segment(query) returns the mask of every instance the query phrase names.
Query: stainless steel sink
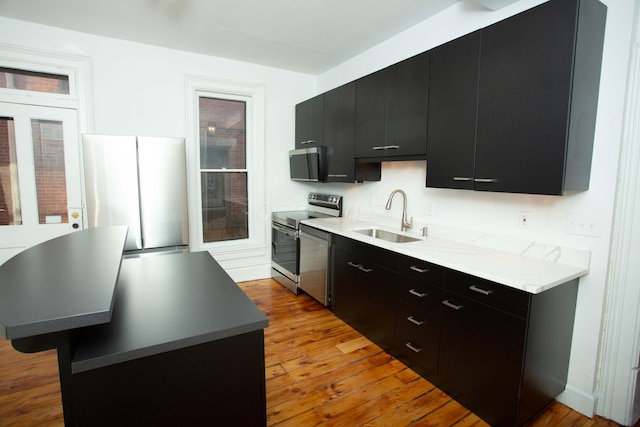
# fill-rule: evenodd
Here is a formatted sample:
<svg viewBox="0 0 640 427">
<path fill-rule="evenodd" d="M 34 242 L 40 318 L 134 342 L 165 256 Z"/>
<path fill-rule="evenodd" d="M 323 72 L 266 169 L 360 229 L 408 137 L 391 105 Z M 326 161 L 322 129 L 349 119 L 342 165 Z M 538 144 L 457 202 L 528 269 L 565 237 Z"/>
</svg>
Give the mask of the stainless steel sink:
<svg viewBox="0 0 640 427">
<path fill-rule="evenodd" d="M 355 232 L 390 242 L 395 243 L 405 243 L 419 241 L 420 239 L 384 230 L 376 228 L 369 228 L 365 229 L 353 230 Z"/>
</svg>

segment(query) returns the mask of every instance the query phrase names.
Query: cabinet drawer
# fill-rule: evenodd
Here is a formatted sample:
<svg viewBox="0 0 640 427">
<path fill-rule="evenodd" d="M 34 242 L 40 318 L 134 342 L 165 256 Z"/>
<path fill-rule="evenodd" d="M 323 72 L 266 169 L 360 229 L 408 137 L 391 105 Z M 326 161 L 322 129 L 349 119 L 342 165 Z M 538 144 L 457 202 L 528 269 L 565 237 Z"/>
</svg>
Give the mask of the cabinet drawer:
<svg viewBox="0 0 640 427">
<path fill-rule="evenodd" d="M 442 305 L 441 300 L 442 289 L 428 284 L 423 281 L 403 276 L 399 276 L 398 297 L 404 302 L 412 306 L 425 311 L 434 316 L 439 318 Z"/>
<path fill-rule="evenodd" d="M 356 255 L 360 258 L 379 264 L 394 271 L 397 271 L 397 260 L 399 256 L 396 252 L 391 251 L 369 244 L 334 234 L 333 237 L 333 241 L 336 247 L 346 252 Z"/>
<path fill-rule="evenodd" d="M 409 257 L 400 257 L 398 268 L 399 273 L 403 274 L 436 286 L 442 286 L 444 279 L 444 268 L 440 266 L 424 261 Z"/>
<path fill-rule="evenodd" d="M 394 349 L 395 356 L 418 373 L 428 378 L 434 377 L 437 372 L 440 331 L 440 327 L 439 320 L 431 316 L 425 312 L 403 303 L 399 301 L 396 319 L 396 335 Z"/>
<path fill-rule="evenodd" d="M 445 285 L 445 289 L 479 302 L 518 316 L 524 318 L 528 316 L 528 308 L 531 295 L 527 292 L 515 289 L 487 280 L 466 274 L 454 271 L 448 271 Z"/>
</svg>

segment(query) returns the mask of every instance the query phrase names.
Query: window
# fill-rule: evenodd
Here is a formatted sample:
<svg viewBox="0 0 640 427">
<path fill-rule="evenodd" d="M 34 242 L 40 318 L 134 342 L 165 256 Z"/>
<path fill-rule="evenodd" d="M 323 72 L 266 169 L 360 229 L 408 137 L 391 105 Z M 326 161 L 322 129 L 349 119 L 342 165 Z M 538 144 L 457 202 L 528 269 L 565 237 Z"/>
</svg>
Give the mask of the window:
<svg viewBox="0 0 640 427">
<path fill-rule="evenodd" d="M 16 154 L 14 123 L 13 118 L 7 117 L 0 117 L 0 225 L 22 225 L 22 220 Z"/>
<path fill-rule="evenodd" d="M 206 249 L 214 253 L 219 261 L 263 257 L 266 252 L 267 229 L 264 219 L 257 215 L 265 210 L 264 147 L 264 86 L 190 76 L 185 77 L 187 108 L 187 159 L 189 194 L 198 197 L 189 197 L 190 242 L 192 250 Z"/>
<path fill-rule="evenodd" d="M 0 87 L 4 88 L 31 91 L 47 93 L 65 94 L 69 96 L 69 76 L 54 74 L 0 67 Z"/>
<path fill-rule="evenodd" d="M 202 207 L 202 243 L 249 238 L 248 215 L 246 144 L 246 102 L 200 96 L 199 101 L 201 197 Z"/>
<path fill-rule="evenodd" d="M 65 161 L 65 154 L 63 134 L 63 123 L 59 121 L 31 119 L 34 160 L 34 166 L 36 178 L 36 185 L 38 204 L 39 224 L 56 223 L 68 223 L 67 206 L 67 191 Z"/>
</svg>

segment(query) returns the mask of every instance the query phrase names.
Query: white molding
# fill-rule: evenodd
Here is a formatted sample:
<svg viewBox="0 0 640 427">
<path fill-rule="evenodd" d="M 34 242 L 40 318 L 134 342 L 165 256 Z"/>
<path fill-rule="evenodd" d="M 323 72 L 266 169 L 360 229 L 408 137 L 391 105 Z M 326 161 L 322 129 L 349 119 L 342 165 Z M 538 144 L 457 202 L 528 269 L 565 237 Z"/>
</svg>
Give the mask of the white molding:
<svg viewBox="0 0 640 427">
<path fill-rule="evenodd" d="M 590 418 L 595 415 L 597 406 L 599 401 L 599 395 L 589 393 L 570 384 L 567 384 L 564 391 L 556 398 L 557 401 L 577 411 Z"/>
<path fill-rule="evenodd" d="M 637 277 L 631 277 L 630 268 L 636 268 L 637 260 L 633 254 L 640 244 L 631 238 L 635 227 L 640 227 L 636 206 L 640 199 L 640 187 L 636 186 L 640 179 L 638 168 L 640 164 L 640 48 L 640 35 L 636 35 L 636 40 L 632 47 L 629 76 L 627 91 L 628 95 L 620 156 L 618 183 L 614 215 L 607 285 L 608 294 L 605 309 L 604 333 L 601 354 L 600 387 L 602 397 L 598 406 L 598 414 L 624 425 L 633 425 L 640 416 L 636 402 L 638 390 L 636 390 L 640 341 L 640 319 L 638 313 L 640 306 L 640 288 Z"/>
<path fill-rule="evenodd" d="M 215 95 L 230 99 L 241 99 L 247 101 L 247 138 L 251 143 L 251 150 L 247 158 L 249 202 L 249 220 L 250 234 L 249 239 L 208 244 L 203 243 L 201 234 L 202 226 L 200 192 L 200 174 L 191 172 L 188 176 L 189 217 L 191 250 L 207 250 L 219 260 L 244 259 L 247 265 L 252 264 L 252 259 L 263 262 L 269 258 L 266 248 L 267 244 L 267 227 L 263 218 L 259 216 L 266 204 L 265 129 L 266 105 L 265 84 L 245 82 L 191 75 L 184 75 L 184 91 L 187 155 L 188 170 L 199 171 L 198 96 L 203 93 Z"/>
<path fill-rule="evenodd" d="M 75 110 L 77 122 L 78 142 L 82 133 L 93 133 L 95 125 L 94 117 L 93 70 L 93 65 L 91 57 L 29 48 L 13 45 L 0 43 L 0 65 L 7 67 L 34 71 L 69 75 L 70 95 L 52 94 L 0 89 L 0 99 L 4 102 L 62 108 Z M 80 167 L 81 207 L 86 228 L 85 197 L 82 166 Z M 82 149 L 79 143 L 78 150 L 81 157 L 77 160 L 81 163 Z"/>
</svg>

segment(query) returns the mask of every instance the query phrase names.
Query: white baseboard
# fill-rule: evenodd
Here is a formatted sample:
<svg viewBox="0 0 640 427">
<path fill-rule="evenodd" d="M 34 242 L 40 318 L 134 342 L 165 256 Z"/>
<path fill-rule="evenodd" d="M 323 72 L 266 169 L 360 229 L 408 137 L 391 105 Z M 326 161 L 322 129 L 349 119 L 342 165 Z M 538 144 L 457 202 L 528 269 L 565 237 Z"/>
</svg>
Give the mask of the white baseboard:
<svg viewBox="0 0 640 427">
<path fill-rule="evenodd" d="M 564 391 L 558 396 L 556 400 L 576 411 L 590 418 L 592 418 L 596 413 L 596 406 L 599 398 L 598 394 L 592 394 L 571 385 L 567 384 Z"/>
<path fill-rule="evenodd" d="M 240 267 L 229 267 L 225 266 L 223 262 L 220 262 L 221 265 L 225 270 L 231 277 L 235 282 L 239 282 L 262 279 L 271 277 L 271 264 L 262 264 L 250 266 Z"/>
</svg>

